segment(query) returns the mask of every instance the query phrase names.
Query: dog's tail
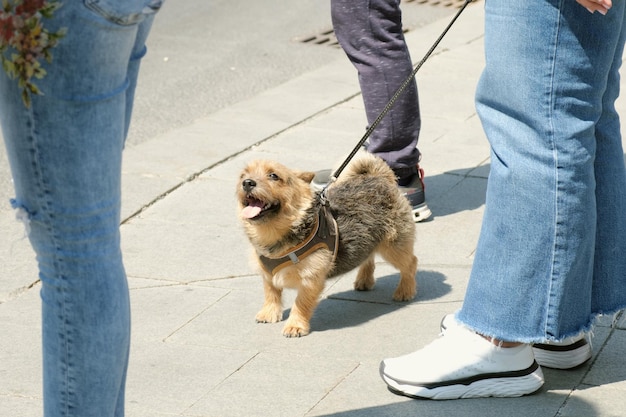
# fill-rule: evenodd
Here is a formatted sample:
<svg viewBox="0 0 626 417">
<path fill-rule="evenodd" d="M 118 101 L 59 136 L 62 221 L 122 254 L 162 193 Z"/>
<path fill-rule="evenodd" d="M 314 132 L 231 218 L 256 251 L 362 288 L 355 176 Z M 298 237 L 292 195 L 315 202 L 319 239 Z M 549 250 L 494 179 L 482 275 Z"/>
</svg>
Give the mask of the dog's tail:
<svg viewBox="0 0 626 417">
<path fill-rule="evenodd" d="M 385 178 L 389 181 L 395 183 L 396 180 L 395 175 L 387 163 L 380 158 L 368 152 L 359 152 L 349 164 L 344 172 L 339 176 L 338 181 L 347 181 L 359 176 L 373 176 L 381 178 Z"/>
</svg>

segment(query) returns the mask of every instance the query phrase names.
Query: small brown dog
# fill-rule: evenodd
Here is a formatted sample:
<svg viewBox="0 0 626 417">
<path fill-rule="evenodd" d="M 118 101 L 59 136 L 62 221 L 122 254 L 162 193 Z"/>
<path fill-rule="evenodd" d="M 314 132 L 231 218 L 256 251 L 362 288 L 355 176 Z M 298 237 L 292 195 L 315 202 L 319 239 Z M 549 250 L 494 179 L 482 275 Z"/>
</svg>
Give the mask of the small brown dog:
<svg viewBox="0 0 626 417">
<path fill-rule="evenodd" d="M 371 290 L 374 285 L 375 254 L 378 253 L 400 271 L 400 281 L 393 296 L 394 300 L 405 301 L 413 299 L 416 293 L 417 258 L 414 254 L 415 226 L 408 200 L 399 192 L 393 172 L 383 160 L 365 152 L 350 163 L 335 182 L 326 189 L 327 203 L 323 204 L 318 193 L 313 192 L 310 185 L 315 173 L 292 170 L 276 162 L 257 160 L 250 162 L 241 173 L 237 194 L 241 219 L 246 234 L 254 247 L 264 281 L 264 305 L 256 317 L 257 322 L 277 322 L 282 320 L 283 311 L 281 297 L 283 288 L 295 288 L 299 292 L 283 330 L 283 335 L 289 337 L 305 336 L 310 330 L 310 320 L 328 278 L 342 274 L 360 266 L 354 285 L 355 290 Z"/>
</svg>

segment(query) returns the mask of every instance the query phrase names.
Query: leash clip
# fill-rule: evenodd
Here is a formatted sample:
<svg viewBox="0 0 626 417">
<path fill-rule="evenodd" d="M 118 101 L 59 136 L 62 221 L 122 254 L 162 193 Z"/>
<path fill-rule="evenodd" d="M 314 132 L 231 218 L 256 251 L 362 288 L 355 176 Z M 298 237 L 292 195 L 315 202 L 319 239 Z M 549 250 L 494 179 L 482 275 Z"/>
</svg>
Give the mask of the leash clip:
<svg viewBox="0 0 626 417">
<path fill-rule="evenodd" d="M 327 184 L 323 187 L 319 194 L 319 197 L 321 205 L 325 207 L 328 206 L 327 190 L 328 186 L 337 180 L 337 177 L 334 175 L 332 175 L 329 180 Z"/>
</svg>

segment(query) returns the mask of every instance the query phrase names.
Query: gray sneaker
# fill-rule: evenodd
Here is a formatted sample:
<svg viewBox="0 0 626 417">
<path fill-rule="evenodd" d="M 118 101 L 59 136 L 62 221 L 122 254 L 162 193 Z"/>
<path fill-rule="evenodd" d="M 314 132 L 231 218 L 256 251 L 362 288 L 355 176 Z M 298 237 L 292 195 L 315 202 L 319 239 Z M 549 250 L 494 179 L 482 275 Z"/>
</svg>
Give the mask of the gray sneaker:
<svg viewBox="0 0 626 417">
<path fill-rule="evenodd" d="M 399 185 L 399 189 L 406 197 L 409 201 L 412 207 L 413 217 L 415 222 L 420 222 L 431 217 L 432 213 L 428 207 L 425 200 L 425 189 L 423 180 L 424 176 L 424 171 L 419 166 L 416 166 L 416 171 L 406 185 Z"/>
<path fill-rule="evenodd" d="M 332 174 L 332 169 L 325 169 L 316 172 L 314 177 L 310 184 L 313 190 L 317 192 L 322 191 L 325 186 L 330 182 L 330 178 Z"/>
</svg>

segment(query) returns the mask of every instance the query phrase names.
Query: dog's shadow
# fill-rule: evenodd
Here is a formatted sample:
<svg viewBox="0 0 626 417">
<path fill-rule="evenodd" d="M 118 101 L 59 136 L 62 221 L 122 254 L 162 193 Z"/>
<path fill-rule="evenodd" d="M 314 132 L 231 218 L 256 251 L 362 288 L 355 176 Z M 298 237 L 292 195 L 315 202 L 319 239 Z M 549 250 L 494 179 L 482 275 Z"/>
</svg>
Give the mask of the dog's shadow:
<svg viewBox="0 0 626 417">
<path fill-rule="evenodd" d="M 412 304 L 433 300 L 443 296 L 451 291 L 451 286 L 445 282 L 446 278 L 442 273 L 434 271 L 427 271 L 421 270 L 418 275 L 418 294 L 414 300 L 404 302 L 394 301 L 392 297 L 399 280 L 397 273 L 377 278 L 375 286 L 371 291 L 361 291 L 351 290 L 329 293 L 318 305 L 311 320 L 311 328 L 318 332 L 357 326 L 375 319 L 379 317 Z M 290 314 L 290 308 L 284 312 L 285 319 Z"/>
</svg>

